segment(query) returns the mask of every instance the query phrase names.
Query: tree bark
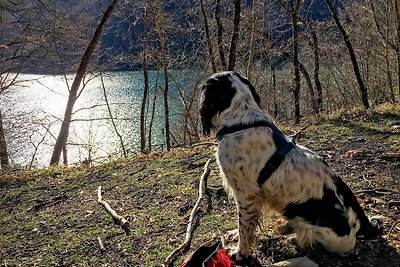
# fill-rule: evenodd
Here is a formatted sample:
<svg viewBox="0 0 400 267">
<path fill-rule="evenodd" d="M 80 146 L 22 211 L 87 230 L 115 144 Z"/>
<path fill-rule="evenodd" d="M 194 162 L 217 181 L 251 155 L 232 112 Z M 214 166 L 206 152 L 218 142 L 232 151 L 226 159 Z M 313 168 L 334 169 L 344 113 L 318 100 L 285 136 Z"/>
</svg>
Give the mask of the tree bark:
<svg viewBox="0 0 400 267">
<path fill-rule="evenodd" d="M 5 134 L 3 124 L 3 119 L 1 111 L 0 112 L 0 167 L 3 169 L 7 168 L 9 165 L 9 159 L 6 141 L 5 138 Z"/>
<path fill-rule="evenodd" d="M 341 34 L 349 53 L 353 67 L 354 71 L 359 87 L 362 102 L 365 109 L 369 109 L 370 107 L 368 100 L 368 93 L 362 78 L 356 57 L 353 47 L 349 38 L 345 30 L 340 22 L 338 15 L 334 6 L 330 0 L 324 0 L 328 7 L 329 11 L 333 18 L 339 31 Z"/>
<path fill-rule="evenodd" d="M 386 71 L 388 82 L 389 88 L 390 100 L 393 104 L 395 101 L 395 96 L 394 92 L 393 83 L 390 65 L 390 61 L 389 44 L 389 37 L 390 25 L 389 18 L 387 17 L 386 20 L 386 24 L 385 41 L 385 55 Z M 388 16 L 389 16 L 389 0 L 386 0 L 386 10 L 387 16 Z"/>
<path fill-rule="evenodd" d="M 297 22 L 297 13 L 296 15 L 297 9 L 295 11 L 293 7 L 291 16 L 292 24 L 292 29 L 293 49 L 293 53 L 294 75 L 294 86 L 293 90 L 294 98 L 294 104 L 295 122 L 297 125 L 300 121 L 300 73 L 299 69 L 298 52 L 298 43 Z"/>
<path fill-rule="evenodd" d="M 320 111 L 322 111 L 323 100 L 322 91 L 322 87 L 319 76 L 320 70 L 320 63 L 319 52 L 318 39 L 316 33 L 314 29 L 310 29 L 311 40 L 314 57 L 314 71 L 313 75 L 314 81 L 316 87 L 317 95 L 317 113 L 318 115 Z"/>
<path fill-rule="evenodd" d="M 204 6 L 204 0 L 200 0 L 200 4 L 202 15 L 203 15 L 205 32 L 206 36 L 207 43 L 210 59 L 213 72 L 216 73 L 217 71 L 216 65 L 215 62 L 213 48 L 210 35 L 208 20 L 206 12 Z"/>
<path fill-rule="evenodd" d="M 240 27 L 240 21 L 241 5 L 241 1 L 239 0 L 234 0 L 235 13 L 234 14 L 234 27 L 232 35 L 230 49 L 228 70 L 233 71 L 235 70 L 237 44 L 239 35 Z"/>
<path fill-rule="evenodd" d="M 256 12 L 257 4 L 257 0 L 253 0 L 252 5 L 252 28 L 251 32 L 250 49 L 249 57 L 248 61 L 247 72 L 247 78 L 251 83 L 252 79 L 252 70 L 254 62 L 255 52 L 255 47 L 257 35 L 256 30 L 257 20 Z"/>
<path fill-rule="evenodd" d="M 66 145 L 68 138 L 72 115 L 73 109 L 78 96 L 78 90 L 80 86 L 81 82 L 86 71 L 90 60 L 104 30 L 104 27 L 111 15 L 116 4 L 117 4 L 118 0 L 112 0 L 96 29 L 96 30 L 91 40 L 88 45 L 82 58 L 78 69 L 71 87 L 67 104 L 59 134 L 51 156 L 50 165 L 54 165 L 59 163 L 62 150 Z"/>
<path fill-rule="evenodd" d="M 149 3 L 147 3 L 144 20 L 143 41 L 142 39 L 143 49 L 143 67 L 144 87 L 143 96 L 141 105 L 140 122 L 140 150 L 141 152 L 145 151 L 146 147 L 146 132 L 145 128 L 146 124 L 145 116 L 146 110 L 146 105 L 148 97 L 149 87 L 148 63 L 148 52 L 147 45 L 148 39 L 147 41 L 148 35 L 148 13 Z"/>
<path fill-rule="evenodd" d="M 156 101 L 157 99 L 158 89 L 159 71 L 157 67 L 156 81 L 154 87 L 154 95 L 153 99 L 152 104 L 151 116 L 149 125 L 148 144 L 149 151 L 150 150 L 152 150 L 152 133 L 154 122 L 156 106 Z"/>
<path fill-rule="evenodd" d="M 226 70 L 227 66 L 227 65 L 223 48 L 223 37 L 222 39 L 223 31 L 223 26 L 220 17 L 220 8 L 221 8 L 220 4 L 220 0 L 216 0 L 215 17 L 216 22 L 217 26 L 217 40 L 218 48 L 221 64 L 223 69 Z"/>
<path fill-rule="evenodd" d="M 397 48 L 396 52 L 397 60 L 397 69 L 398 87 L 398 95 L 400 99 L 400 11 L 399 4 L 398 0 L 393 0 L 394 2 L 396 22 Z"/>
<path fill-rule="evenodd" d="M 171 147 L 170 134 L 169 109 L 168 102 L 168 61 L 165 48 L 165 41 L 164 37 L 165 33 L 161 26 L 161 19 L 164 15 L 163 6 L 162 0 L 159 0 L 158 5 L 159 12 L 157 15 L 155 23 L 156 23 L 156 31 L 158 32 L 161 50 L 163 67 L 164 83 L 163 97 L 164 103 L 165 126 L 164 132 L 165 134 L 165 146 L 168 151 Z"/>
<path fill-rule="evenodd" d="M 274 118 L 277 118 L 278 114 L 277 96 L 276 89 L 276 73 L 274 63 L 273 61 L 272 63 L 270 59 L 271 72 L 272 78 L 272 87 L 273 101 L 274 113 Z"/>
</svg>

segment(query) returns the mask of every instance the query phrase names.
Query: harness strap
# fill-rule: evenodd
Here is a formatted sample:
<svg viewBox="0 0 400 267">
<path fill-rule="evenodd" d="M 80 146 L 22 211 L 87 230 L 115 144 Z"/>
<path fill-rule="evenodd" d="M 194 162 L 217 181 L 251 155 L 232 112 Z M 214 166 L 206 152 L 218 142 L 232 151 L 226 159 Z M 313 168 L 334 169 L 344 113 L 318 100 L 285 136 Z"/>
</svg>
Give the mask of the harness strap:
<svg viewBox="0 0 400 267">
<path fill-rule="evenodd" d="M 224 135 L 247 129 L 249 128 L 265 126 L 271 128 L 273 132 L 273 139 L 277 148 L 275 152 L 271 157 L 266 163 L 264 167 L 260 172 L 257 182 L 261 186 L 267 181 L 274 171 L 276 171 L 284 159 L 286 155 L 296 145 L 292 142 L 287 140 L 284 135 L 272 122 L 266 121 L 258 121 L 248 124 L 240 124 L 227 127 L 223 127 L 216 135 L 217 140 L 220 141 L 223 139 Z"/>
</svg>

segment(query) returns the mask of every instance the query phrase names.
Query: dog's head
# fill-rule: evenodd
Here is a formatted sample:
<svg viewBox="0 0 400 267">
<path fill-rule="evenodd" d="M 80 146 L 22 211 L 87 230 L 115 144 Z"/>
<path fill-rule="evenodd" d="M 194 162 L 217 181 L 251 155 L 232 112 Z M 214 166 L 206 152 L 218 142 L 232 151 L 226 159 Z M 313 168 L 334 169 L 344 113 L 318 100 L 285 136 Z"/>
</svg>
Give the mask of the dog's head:
<svg viewBox="0 0 400 267">
<path fill-rule="evenodd" d="M 200 107 L 199 111 L 203 128 L 203 132 L 208 135 L 210 135 L 210 130 L 216 127 L 212 123 L 213 117 L 230 107 L 232 100 L 237 92 L 239 90 L 247 87 L 250 91 L 251 95 L 255 102 L 259 105 L 260 99 L 254 88 L 247 79 L 234 72 L 221 72 L 213 75 L 209 78 L 200 86 L 201 92 L 200 103 Z"/>
</svg>

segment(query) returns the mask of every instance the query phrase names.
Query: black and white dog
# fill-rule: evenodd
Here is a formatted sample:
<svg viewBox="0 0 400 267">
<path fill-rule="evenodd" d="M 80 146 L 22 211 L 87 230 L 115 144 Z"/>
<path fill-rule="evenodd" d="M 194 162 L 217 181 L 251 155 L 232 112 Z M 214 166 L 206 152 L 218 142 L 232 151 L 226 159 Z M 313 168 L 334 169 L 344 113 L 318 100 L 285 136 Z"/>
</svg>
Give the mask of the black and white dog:
<svg viewBox="0 0 400 267">
<path fill-rule="evenodd" d="M 238 245 L 232 256 L 237 262 L 251 254 L 256 229 L 259 225 L 265 208 L 277 211 L 287 219 L 287 224 L 279 229 L 282 234 L 295 233 L 298 244 L 304 247 L 319 243 L 329 251 L 342 255 L 348 253 L 355 245 L 357 237 L 372 238 L 382 233 L 376 221 L 369 221 L 350 189 L 319 156 L 309 149 L 291 142 L 273 125 L 271 116 L 259 107 L 260 98 L 248 80 L 233 72 L 221 72 L 213 75 L 201 85 L 200 114 L 204 132 L 209 135 L 212 128 L 216 131 L 219 142 L 216 156 L 226 188 L 230 190 L 236 202 L 238 214 L 238 228 L 239 238 Z"/>
</svg>

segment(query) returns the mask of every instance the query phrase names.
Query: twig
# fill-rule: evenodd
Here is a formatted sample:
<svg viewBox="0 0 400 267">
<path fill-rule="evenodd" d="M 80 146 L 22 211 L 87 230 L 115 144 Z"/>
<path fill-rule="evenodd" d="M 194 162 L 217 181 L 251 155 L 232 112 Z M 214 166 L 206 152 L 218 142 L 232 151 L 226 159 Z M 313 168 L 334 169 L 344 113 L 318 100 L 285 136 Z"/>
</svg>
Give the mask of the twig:
<svg viewBox="0 0 400 267">
<path fill-rule="evenodd" d="M 389 231 L 387 235 L 388 236 L 390 236 L 391 233 L 395 227 L 399 222 L 399 220 L 398 220 L 394 222 Z"/>
<path fill-rule="evenodd" d="M 101 186 L 99 186 L 98 189 L 98 195 L 97 193 L 98 199 L 98 203 L 103 206 L 107 213 L 111 215 L 115 224 L 120 225 L 127 235 L 129 236 L 130 232 L 129 231 L 129 222 L 123 217 L 117 214 L 115 210 L 114 211 L 106 201 L 102 200 L 101 190 Z"/>
<path fill-rule="evenodd" d="M 101 252 L 105 252 L 105 248 L 103 243 L 100 237 L 97 237 L 97 239 L 100 249 Z"/>
<path fill-rule="evenodd" d="M 299 138 L 302 132 L 304 131 L 312 125 L 313 124 L 308 124 L 308 125 L 304 127 L 294 134 L 289 136 L 295 141 L 297 141 Z"/>
<path fill-rule="evenodd" d="M 143 166 L 137 170 L 129 174 L 131 176 L 136 174 L 142 171 L 146 168 L 147 163 L 143 164 Z"/>
<path fill-rule="evenodd" d="M 355 192 L 355 194 L 372 193 L 374 193 L 384 195 L 389 195 L 393 193 L 393 191 L 391 190 L 387 190 L 383 189 L 379 190 L 375 189 L 366 189 L 364 190 L 360 190 Z"/>
<path fill-rule="evenodd" d="M 170 266 L 178 253 L 180 253 L 189 248 L 192 240 L 193 234 L 194 220 L 201 201 L 203 198 L 206 192 L 207 188 L 207 180 L 210 173 L 210 169 L 209 167 L 211 160 L 210 158 L 206 163 L 204 169 L 204 171 L 200 179 L 199 187 L 199 191 L 198 198 L 191 212 L 188 223 L 184 241 L 181 245 L 168 255 L 168 256 L 165 260 L 162 266 L 166 267 Z"/>
</svg>

